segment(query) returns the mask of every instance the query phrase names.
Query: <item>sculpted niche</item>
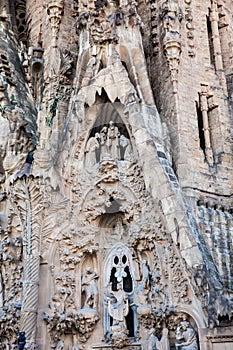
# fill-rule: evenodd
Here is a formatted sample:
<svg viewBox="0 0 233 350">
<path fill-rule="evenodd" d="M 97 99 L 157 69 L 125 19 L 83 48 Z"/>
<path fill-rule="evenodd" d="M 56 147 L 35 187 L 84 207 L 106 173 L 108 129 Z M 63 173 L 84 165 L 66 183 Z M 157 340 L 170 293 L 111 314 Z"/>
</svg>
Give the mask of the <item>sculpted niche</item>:
<svg viewBox="0 0 233 350">
<path fill-rule="evenodd" d="M 134 306 L 134 299 L 133 294 L 135 281 L 132 257 L 128 248 L 123 245 L 118 244 L 110 253 L 106 263 L 105 290 L 105 315 L 106 340 L 111 342 L 113 345 L 121 347 L 129 343 L 129 338 L 136 337 L 136 311 Z"/>
<path fill-rule="evenodd" d="M 95 135 L 90 137 L 87 142 L 85 150 L 85 164 L 87 168 L 91 168 L 97 164 L 106 161 L 124 161 L 133 162 L 135 158 L 133 152 L 131 143 L 129 138 L 126 137 L 123 133 L 121 134 L 119 130 L 117 125 L 111 120 L 108 125 L 102 127 L 100 131 L 95 133 Z"/>
</svg>

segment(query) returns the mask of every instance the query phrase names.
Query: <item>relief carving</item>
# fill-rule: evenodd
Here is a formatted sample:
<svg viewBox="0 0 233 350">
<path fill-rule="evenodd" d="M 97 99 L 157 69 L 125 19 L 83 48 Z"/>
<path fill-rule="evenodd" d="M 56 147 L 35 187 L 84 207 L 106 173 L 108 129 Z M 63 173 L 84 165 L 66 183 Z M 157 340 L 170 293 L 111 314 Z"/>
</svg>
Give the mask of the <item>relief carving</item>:
<svg viewBox="0 0 233 350">
<path fill-rule="evenodd" d="M 96 272 L 92 271 L 91 267 L 89 266 L 88 266 L 85 273 L 83 274 L 81 282 L 82 284 L 82 291 L 84 294 L 84 303 L 83 308 L 99 309 L 98 308 L 98 301 L 99 297 L 98 288 L 96 284 L 96 280 L 99 277 Z"/>
<path fill-rule="evenodd" d="M 163 328 L 162 332 L 162 336 L 160 340 L 154 335 L 155 330 L 153 327 L 151 330 L 150 328 L 149 335 L 147 349 L 150 350 L 155 350 L 153 349 L 160 350 L 170 350 L 170 345 L 168 337 L 168 330 L 167 328 Z"/>
<path fill-rule="evenodd" d="M 135 0 L 131 0 L 129 1 L 121 1 L 118 3 L 111 1 L 91 1 L 87 3 L 83 1 L 79 2 L 76 9 L 77 17 L 77 25 L 79 30 L 85 29 L 89 29 L 90 39 L 90 43 L 93 47 L 93 45 L 110 43 L 117 43 L 118 39 L 118 32 L 117 27 L 122 26 L 127 29 L 130 26 L 140 25 L 141 21 L 136 9 L 137 4 Z"/>
<path fill-rule="evenodd" d="M 57 45 L 57 41 L 60 24 L 63 12 L 64 6 L 64 0 L 52 0 L 51 2 L 50 0 L 47 6 L 47 14 L 49 18 L 50 24 L 51 22 L 52 32 L 52 47 L 56 47 Z"/>
<path fill-rule="evenodd" d="M 128 344 L 128 332 L 126 324 L 126 317 L 129 313 L 129 302 L 128 297 L 123 289 L 121 285 L 119 285 L 116 291 L 111 290 L 111 286 L 107 299 L 108 303 L 108 311 L 109 315 L 112 319 L 112 324 L 110 328 L 110 334 L 112 343 L 119 348 L 123 347 Z"/>
<path fill-rule="evenodd" d="M 163 35 L 164 52 L 168 63 L 172 81 L 174 89 L 174 93 L 177 93 L 177 80 L 180 58 L 181 50 L 180 27 L 180 23 L 183 17 L 182 12 L 177 1 L 173 0 L 166 0 L 162 5 L 160 9 L 160 17 L 163 23 L 163 32 L 162 37 Z"/>
<path fill-rule="evenodd" d="M 86 162 L 85 160 L 86 167 L 92 168 L 96 164 L 100 162 L 109 161 L 116 161 L 123 160 L 131 162 L 135 160 L 130 140 L 124 135 L 119 132 L 118 128 L 113 121 L 110 121 L 109 126 L 105 126 L 101 129 L 99 133 L 95 133 L 95 136 L 89 138 L 87 142 L 85 151 L 86 155 Z"/>
<path fill-rule="evenodd" d="M 133 264 L 131 254 L 126 246 L 119 244 L 110 252 L 107 262 L 105 281 L 105 305 L 107 316 L 105 321 L 106 341 L 111 343 L 114 346 L 121 348 L 129 344 L 129 337 L 135 336 L 136 329 L 135 328 L 135 312 L 133 290 L 134 292 L 134 285 Z"/>
<path fill-rule="evenodd" d="M 0 52 L 0 184 L 0 239 L 0 348 L 5 350 L 43 347 L 47 349 L 65 350 L 117 348 L 152 350 L 169 350 L 175 348 L 182 350 L 199 350 L 196 324 L 205 324 L 209 320 L 210 326 L 220 321 L 220 316 L 230 315 L 231 310 L 217 272 L 209 278 L 204 263 L 188 267 L 189 260 L 184 258 L 185 253 L 191 258 L 199 248 L 194 238 L 191 247 L 182 250 L 178 235 L 186 244 L 187 231 L 194 236 L 196 225 L 187 224 L 188 208 L 182 208 L 182 232 L 169 221 L 172 215 L 180 216 L 182 195 L 169 187 L 170 183 L 159 166 L 159 160 L 166 169 L 166 155 L 162 152 L 157 160 L 156 143 L 162 141 L 154 119 L 159 120 L 147 74 L 147 63 L 150 59 L 150 47 L 140 34 L 141 19 L 137 13 L 152 10 L 152 17 L 160 16 L 160 25 L 150 23 L 157 34 L 160 30 L 163 48 L 168 64 L 175 93 L 177 93 L 178 72 L 181 50 L 181 29 L 182 13 L 177 0 L 165 0 L 158 11 L 158 4 L 132 0 L 76 0 L 72 1 L 50 0 L 45 3 L 36 14 L 30 13 L 30 4 L 34 5 L 33 0 L 27 0 L 28 24 L 36 23 L 40 36 L 29 30 L 31 46 L 15 48 L 16 56 L 21 49 L 23 74 L 17 73 L 17 65 L 4 50 Z M 217 213 L 219 220 L 214 231 L 209 230 L 205 235 L 219 240 L 221 232 L 225 232 L 228 221 Z M 64 37 L 75 22 L 76 17 L 79 33 L 65 42 Z M 193 30 L 191 12 L 186 8 L 186 24 L 191 42 Z M 194 309 L 202 314 L 197 323 L 188 313 Z M 52 43 L 46 38 L 47 24 L 52 27 Z M 46 10 L 49 23 L 37 19 Z M 44 320 L 37 328 L 41 312 L 45 311 Z M 152 173 L 152 166 L 158 166 L 158 173 Z M 150 71 L 155 90 L 159 90 Z M 157 98 L 163 112 L 162 98 Z M 179 313 L 181 309 L 187 310 L 187 315 Z M 160 192 L 160 184 L 164 187 L 165 193 Z M 29 93 L 28 84 L 33 91 L 33 96 Z M 152 35 L 157 45 L 159 40 Z M 146 152 L 154 148 L 154 153 Z M 164 206 L 165 199 L 170 203 Z M 174 97 L 174 109 L 177 101 Z"/>
<path fill-rule="evenodd" d="M 176 338 L 177 342 L 176 343 L 176 347 L 177 349 L 186 350 L 198 350 L 198 346 L 196 333 L 188 321 L 182 321 L 179 325 L 176 330 Z"/>
<path fill-rule="evenodd" d="M 179 6 L 178 2 L 174 0 L 166 0 L 162 5 L 160 9 L 160 17 L 162 18 L 163 22 L 164 29 L 166 32 L 170 32 L 168 31 L 179 33 L 180 31 L 180 23 L 183 17 L 181 9 Z"/>
</svg>

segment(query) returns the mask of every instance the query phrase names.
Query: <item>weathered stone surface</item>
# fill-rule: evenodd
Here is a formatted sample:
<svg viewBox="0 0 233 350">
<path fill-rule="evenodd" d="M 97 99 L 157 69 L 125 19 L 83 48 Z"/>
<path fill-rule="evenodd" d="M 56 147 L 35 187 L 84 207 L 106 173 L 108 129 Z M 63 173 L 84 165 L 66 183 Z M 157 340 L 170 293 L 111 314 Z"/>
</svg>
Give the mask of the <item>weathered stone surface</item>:
<svg viewBox="0 0 233 350">
<path fill-rule="evenodd" d="M 233 36 L 231 0 L 210 0 L 201 3 L 196 0 L 117 1 L 101 0 L 47 0 L 2 0 L 0 6 L 0 349 L 76 350 L 81 349 L 157 349 L 206 350 L 210 347 L 216 350 L 232 343 L 233 263 L 232 243 L 233 237 L 232 214 L 232 90 Z"/>
</svg>

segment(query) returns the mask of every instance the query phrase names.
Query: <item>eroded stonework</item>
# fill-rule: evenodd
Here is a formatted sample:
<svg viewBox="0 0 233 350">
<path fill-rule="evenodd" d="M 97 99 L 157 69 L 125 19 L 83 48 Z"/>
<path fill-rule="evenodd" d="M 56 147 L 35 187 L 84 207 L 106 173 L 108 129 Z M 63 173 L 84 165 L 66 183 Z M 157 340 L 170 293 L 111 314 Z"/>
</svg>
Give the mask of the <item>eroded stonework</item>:
<svg viewBox="0 0 233 350">
<path fill-rule="evenodd" d="M 0 5 L 0 294 L 0 349 L 78 350 L 82 349 L 217 350 L 224 346 L 229 350 L 232 345 L 233 256 L 232 249 L 232 140 L 231 136 L 232 84 L 232 12 L 230 0 L 212 0 L 200 5 L 196 0 L 137 1 L 131 0 L 64 1 L 3 0 Z"/>
</svg>

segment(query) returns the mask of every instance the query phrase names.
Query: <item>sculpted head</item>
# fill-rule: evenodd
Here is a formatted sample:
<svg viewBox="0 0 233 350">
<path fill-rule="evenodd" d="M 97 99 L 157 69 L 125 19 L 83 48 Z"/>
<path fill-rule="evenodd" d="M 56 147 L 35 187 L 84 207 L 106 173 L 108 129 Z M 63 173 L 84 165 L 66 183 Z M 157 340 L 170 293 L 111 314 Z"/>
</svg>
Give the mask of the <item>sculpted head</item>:
<svg viewBox="0 0 233 350">
<path fill-rule="evenodd" d="M 190 325 L 188 321 L 182 321 L 180 324 L 180 325 L 183 330 L 187 330 L 188 329 Z"/>
</svg>

